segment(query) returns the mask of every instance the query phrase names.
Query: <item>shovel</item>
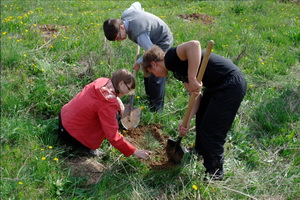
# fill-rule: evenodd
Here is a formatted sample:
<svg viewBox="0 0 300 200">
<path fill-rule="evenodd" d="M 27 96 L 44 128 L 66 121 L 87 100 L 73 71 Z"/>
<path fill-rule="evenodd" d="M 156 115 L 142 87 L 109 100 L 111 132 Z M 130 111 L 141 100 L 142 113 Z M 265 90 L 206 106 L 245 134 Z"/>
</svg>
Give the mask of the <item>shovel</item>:
<svg viewBox="0 0 300 200">
<path fill-rule="evenodd" d="M 176 164 L 180 163 L 180 162 L 187 150 L 180 145 L 183 137 L 180 133 L 176 141 L 170 138 L 169 138 L 167 142 L 166 150 L 168 158 L 174 162 Z M 210 40 L 205 53 L 203 60 L 201 64 L 200 70 L 197 76 L 197 81 L 200 83 L 202 80 L 204 73 L 206 69 L 207 65 L 214 42 L 213 40 Z M 187 123 L 195 101 L 196 96 L 193 92 L 190 96 L 190 97 L 187 110 L 184 117 L 182 125 L 183 127 L 187 127 Z"/>
<path fill-rule="evenodd" d="M 129 104 L 125 105 L 125 108 L 124 113 L 121 118 L 121 120 L 120 120 L 122 125 L 125 129 L 136 128 L 139 123 L 141 114 L 141 108 L 139 107 L 135 107 L 133 106 L 135 95 L 135 93 L 133 89 L 129 97 Z M 136 55 L 136 59 L 138 58 L 140 47 L 141 46 L 137 45 Z M 133 77 L 136 78 L 137 70 L 135 69 L 133 73 Z"/>
</svg>

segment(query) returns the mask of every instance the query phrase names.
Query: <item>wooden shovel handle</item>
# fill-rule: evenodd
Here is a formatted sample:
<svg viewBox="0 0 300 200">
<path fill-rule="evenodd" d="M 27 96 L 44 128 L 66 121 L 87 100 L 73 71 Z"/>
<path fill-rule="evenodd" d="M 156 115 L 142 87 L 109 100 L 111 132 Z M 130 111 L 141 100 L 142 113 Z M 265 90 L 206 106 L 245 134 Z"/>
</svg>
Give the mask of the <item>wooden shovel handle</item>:
<svg viewBox="0 0 300 200">
<path fill-rule="evenodd" d="M 131 114 L 131 108 L 132 110 L 135 94 L 135 90 L 132 90 L 130 93 L 129 102 L 130 108 L 131 106 L 130 111 Z M 141 46 L 137 45 L 136 54 L 136 59 L 137 61 L 140 51 L 140 47 Z M 134 69 L 133 74 L 134 79 L 136 79 L 137 71 L 138 70 Z"/>
<path fill-rule="evenodd" d="M 199 83 L 201 82 L 209 60 L 210 54 L 214 44 L 214 41 L 212 40 L 210 40 L 206 49 L 206 51 L 203 59 L 201 65 L 200 70 L 197 76 L 197 80 Z M 195 101 L 196 96 L 193 92 L 190 96 L 189 100 L 188 107 L 185 114 L 182 125 L 184 126 L 182 127 L 187 127 L 187 123 L 191 112 Z"/>
</svg>

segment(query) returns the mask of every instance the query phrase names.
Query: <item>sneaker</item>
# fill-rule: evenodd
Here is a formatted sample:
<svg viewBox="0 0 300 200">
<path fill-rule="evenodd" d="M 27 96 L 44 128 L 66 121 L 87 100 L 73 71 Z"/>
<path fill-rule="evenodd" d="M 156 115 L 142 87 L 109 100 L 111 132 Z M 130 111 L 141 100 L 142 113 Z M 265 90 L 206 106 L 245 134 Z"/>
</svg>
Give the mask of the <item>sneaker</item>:
<svg viewBox="0 0 300 200">
<path fill-rule="evenodd" d="M 219 181 L 223 180 L 224 176 L 224 173 L 222 167 L 219 169 L 214 170 L 214 172 L 212 171 L 207 171 L 205 172 L 206 176 L 204 177 L 204 181 Z"/>
<path fill-rule="evenodd" d="M 100 157 L 104 155 L 106 153 L 104 152 L 103 152 L 97 149 L 93 150 L 91 149 L 89 152 L 91 155 Z"/>
</svg>

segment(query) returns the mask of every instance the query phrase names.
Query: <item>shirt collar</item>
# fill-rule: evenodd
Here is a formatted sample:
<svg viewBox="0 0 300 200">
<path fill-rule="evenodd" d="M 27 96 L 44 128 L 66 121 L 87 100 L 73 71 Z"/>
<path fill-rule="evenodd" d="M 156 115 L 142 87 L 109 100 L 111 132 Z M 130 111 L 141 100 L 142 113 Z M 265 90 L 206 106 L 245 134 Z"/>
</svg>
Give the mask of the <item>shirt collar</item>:
<svg viewBox="0 0 300 200">
<path fill-rule="evenodd" d="M 115 89 L 110 79 L 105 85 L 100 88 L 100 91 L 106 99 L 110 99 L 115 98 L 117 97 Z"/>
</svg>

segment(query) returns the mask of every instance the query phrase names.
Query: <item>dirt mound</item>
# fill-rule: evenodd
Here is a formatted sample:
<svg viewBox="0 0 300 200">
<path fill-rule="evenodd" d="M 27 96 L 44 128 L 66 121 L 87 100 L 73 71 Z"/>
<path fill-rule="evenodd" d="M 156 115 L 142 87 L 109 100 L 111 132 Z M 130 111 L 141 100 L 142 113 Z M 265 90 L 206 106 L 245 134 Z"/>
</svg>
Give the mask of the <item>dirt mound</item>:
<svg viewBox="0 0 300 200">
<path fill-rule="evenodd" d="M 63 26 L 54 24 L 44 24 L 46 25 L 39 24 L 41 25 L 32 26 L 31 29 L 36 30 L 38 29 L 41 33 L 43 37 L 45 42 L 49 42 L 47 41 L 57 38 L 59 35 L 60 31 L 68 29 L 68 27 L 67 26 Z"/>
<path fill-rule="evenodd" d="M 213 23 L 213 18 L 211 16 L 197 13 L 194 13 L 190 14 L 184 14 L 178 15 L 182 18 L 186 20 L 190 20 L 188 21 L 195 20 L 200 20 L 201 23 L 205 24 L 209 24 Z"/>
<path fill-rule="evenodd" d="M 92 185 L 98 183 L 104 170 L 105 170 L 105 166 L 92 158 L 86 157 L 73 157 L 65 161 L 66 162 L 65 167 L 69 169 L 70 169 L 71 175 L 71 176 L 76 177 L 86 177 L 86 185 Z"/>
<path fill-rule="evenodd" d="M 166 148 L 167 140 L 170 137 L 162 132 L 162 125 L 158 124 L 153 124 L 149 125 L 140 126 L 127 130 L 121 130 L 122 135 L 131 143 L 136 147 L 140 149 L 151 150 L 152 152 L 151 159 L 147 160 L 148 161 L 141 160 L 141 162 L 145 162 L 150 169 L 160 170 L 169 168 L 175 166 L 174 162 L 169 160 L 166 152 Z M 92 185 L 98 183 L 101 177 L 103 172 L 106 168 L 106 166 L 98 162 L 96 158 L 83 156 L 84 157 L 76 156 L 67 159 L 65 163 L 65 167 L 71 171 L 71 176 L 76 177 L 85 177 L 86 179 L 85 185 Z"/>
<path fill-rule="evenodd" d="M 150 160 L 149 161 L 145 161 L 150 168 L 155 169 L 162 169 L 174 166 L 174 163 L 171 161 L 169 161 L 166 151 L 167 140 L 169 137 L 168 135 L 163 133 L 162 129 L 162 125 L 158 124 L 151 124 L 153 125 L 143 126 L 139 126 L 139 127 L 123 131 L 122 132 L 125 138 L 130 142 L 137 147 L 141 149 L 149 149 L 152 151 L 152 155 Z"/>
</svg>

